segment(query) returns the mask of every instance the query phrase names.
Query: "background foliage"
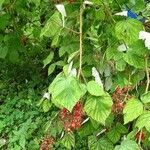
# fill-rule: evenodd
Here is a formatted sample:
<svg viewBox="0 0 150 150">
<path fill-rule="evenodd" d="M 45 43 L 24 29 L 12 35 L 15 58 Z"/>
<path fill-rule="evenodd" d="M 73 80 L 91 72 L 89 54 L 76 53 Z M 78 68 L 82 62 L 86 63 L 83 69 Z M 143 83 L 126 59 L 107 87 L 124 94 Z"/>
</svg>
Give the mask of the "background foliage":
<svg viewBox="0 0 150 150">
<path fill-rule="evenodd" d="M 65 149 L 114 150 L 121 150 L 128 149 L 137 150 L 142 149 L 146 150 L 150 149 L 150 117 L 149 66 L 149 50 L 145 45 L 145 41 L 139 40 L 139 32 L 144 31 L 149 32 L 149 22 L 140 21 L 142 19 L 149 20 L 150 5 L 149 1 L 139 0 L 109 0 L 105 1 L 99 0 L 91 0 L 92 3 L 84 2 L 80 0 L 53 1 L 47 0 L 1 0 L 0 3 L 0 99 L 0 149 L 9 150 L 40 150 L 54 149 L 61 150 Z M 130 9 L 137 14 L 137 18 L 118 16 L 114 14 Z M 64 16 L 55 8 L 58 3 L 64 4 L 66 12 L 66 16 Z"/>
</svg>

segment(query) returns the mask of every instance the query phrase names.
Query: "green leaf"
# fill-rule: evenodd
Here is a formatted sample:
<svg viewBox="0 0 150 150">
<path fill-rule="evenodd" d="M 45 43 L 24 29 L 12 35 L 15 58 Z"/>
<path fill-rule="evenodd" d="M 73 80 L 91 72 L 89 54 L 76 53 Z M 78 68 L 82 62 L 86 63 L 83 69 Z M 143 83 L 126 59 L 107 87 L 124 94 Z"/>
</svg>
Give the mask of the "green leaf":
<svg viewBox="0 0 150 150">
<path fill-rule="evenodd" d="M 116 127 L 115 127 L 110 130 L 112 131 L 109 131 L 107 135 L 108 137 L 114 144 L 119 141 L 119 140 L 121 136 L 121 135 L 116 129 Z"/>
<path fill-rule="evenodd" d="M 116 69 L 119 71 L 124 71 L 126 66 L 126 62 L 122 59 L 121 59 L 117 61 L 116 62 Z"/>
<path fill-rule="evenodd" d="M 115 59 L 114 58 L 114 57 L 117 51 L 116 49 L 118 48 L 114 47 L 111 47 L 111 46 L 107 48 L 106 52 L 106 56 L 107 60 Z"/>
<path fill-rule="evenodd" d="M 88 122 L 84 123 L 81 127 L 78 132 L 80 136 L 85 137 L 91 135 L 97 128 L 98 130 L 99 125 L 95 128 L 90 120 Z"/>
<path fill-rule="evenodd" d="M 139 11 L 144 10 L 145 6 L 145 2 L 147 1 L 143 0 L 130 0 L 131 6 L 132 6 L 134 11 L 137 12 L 141 12 Z M 130 7 L 130 6 L 129 5 L 129 7 Z"/>
<path fill-rule="evenodd" d="M 115 42 L 113 46 L 111 45 L 107 48 L 106 52 L 106 56 L 107 60 L 115 59 L 113 60 L 117 61 L 121 60 L 123 56 L 123 52 L 118 51 L 117 48 L 118 45 L 116 45 Z"/>
<path fill-rule="evenodd" d="M 62 21 L 60 17 L 60 14 L 57 12 L 56 11 L 46 23 L 44 27 L 41 31 L 41 35 L 39 36 L 43 37 L 41 36 L 51 37 L 55 36 L 62 28 Z"/>
<path fill-rule="evenodd" d="M 6 0 L 0 0 L 0 10 L 2 6 L 5 1 Z"/>
<path fill-rule="evenodd" d="M 120 21 L 117 23 L 115 27 L 116 35 L 119 40 L 123 40 L 126 44 L 131 44 L 137 41 L 138 39 L 139 33 L 142 29 L 143 31 L 143 27 L 141 22 L 135 19 L 125 19 L 127 20 Z"/>
<path fill-rule="evenodd" d="M 144 57 L 139 56 L 131 52 L 127 52 L 126 55 L 125 53 L 123 57 L 126 62 L 130 65 L 135 67 L 136 68 L 143 69 L 145 66 L 145 62 Z"/>
<path fill-rule="evenodd" d="M 137 85 L 140 81 L 144 79 L 145 75 L 145 72 L 143 71 L 136 70 L 135 72 L 131 77 L 131 81 L 133 85 Z"/>
<path fill-rule="evenodd" d="M 108 137 L 114 144 L 119 141 L 119 140 L 121 136 L 121 134 L 124 134 L 128 132 L 128 131 L 121 123 L 117 123 L 116 126 L 115 126 L 109 131 L 107 137 L 108 135 Z"/>
<path fill-rule="evenodd" d="M 55 37 L 54 35 L 51 45 L 51 47 L 55 47 L 58 46 L 59 40 L 59 36 L 60 38 L 61 32 L 63 30 L 59 30 L 57 33 L 56 35 L 55 33 Z"/>
<path fill-rule="evenodd" d="M 143 41 L 139 40 L 135 42 L 131 45 L 129 45 L 129 47 L 127 51 L 128 52 L 134 53 L 135 54 L 139 56 L 145 56 L 147 53 L 148 52 L 146 48 L 145 49 L 145 45 Z"/>
<path fill-rule="evenodd" d="M 46 99 L 45 99 L 42 104 L 43 110 L 44 112 L 48 112 L 50 109 L 52 105 L 50 101 Z"/>
<path fill-rule="evenodd" d="M 60 57 L 64 55 L 67 51 L 68 54 L 71 54 L 79 50 L 79 42 L 77 41 L 72 41 L 70 38 L 68 42 L 67 40 L 66 43 L 65 43 L 60 47 L 59 51 L 59 55 Z"/>
<path fill-rule="evenodd" d="M 111 113 L 112 101 L 111 97 L 107 94 L 106 95 L 98 97 L 92 96 L 88 97 L 86 101 L 85 106 L 84 108 L 88 116 L 90 116 L 90 117 L 98 122 L 103 123 L 101 124 L 105 124 L 105 122 L 110 113 Z"/>
<path fill-rule="evenodd" d="M 22 135 L 19 140 L 19 144 L 24 150 L 26 142 L 25 136 Z"/>
<path fill-rule="evenodd" d="M 48 69 L 48 75 L 52 74 L 54 72 L 56 65 L 55 63 L 54 63 L 50 65 Z"/>
<path fill-rule="evenodd" d="M 106 120 L 105 123 L 108 128 L 111 127 L 112 127 L 112 125 L 114 121 L 115 117 L 114 119 L 114 114 L 111 113 Z"/>
<path fill-rule="evenodd" d="M 6 26 L 10 24 L 10 18 L 12 17 L 7 13 L 2 15 L 2 14 L 0 15 L 0 29 L 3 30 L 6 28 Z M 4 0 L 0 1 L 0 3 Z M 0 6 L 0 10 L 1 10 L 1 6 Z M 1 4 L 0 4 L 1 5 Z M 6 35 L 5 35 L 6 36 Z"/>
<path fill-rule="evenodd" d="M 44 67 L 50 63 L 51 63 L 52 60 L 54 56 L 54 52 L 52 50 L 49 55 L 48 55 L 46 59 L 44 59 L 43 64 L 44 62 Z"/>
<path fill-rule="evenodd" d="M 66 65 L 64 61 L 61 60 L 54 63 L 58 66 L 62 66 L 61 67 Z"/>
<path fill-rule="evenodd" d="M 100 21 L 105 20 L 105 13 L 103 9 L 99 8 L 100 9 L 95 9 L 95 14 L 94 12 L 95 20 Z"/>
<path fill-rule="evenodd" d="M 128 100 L 123 111 L 124 117 L 124 124 L 128 123 L 128 122 L 132 121 L 142 114 L 143 110 L 143 104 L 137 99 L 133 98 L 129 100 Z"/>
<path fill-rule="evenodd" d="M 8 48 L 6 47 L 0 47 L 0 58 L 3 58 L 3 60 L 6 56 L 8 52 Z"/>
<path fill-rule="evenodd" d="M 139 129 L 135 128 L 129 133 L 128 132 L 127 138 L 128 140 L 133 139 L 135 139 L 136 134 L 138 133 L 138 130 Z"/>
<path fill-rule="evenodd" d="M 119 133 L 124 134 L 128 132 L 127 128 L 120 123 L 117 123 L 116 125 L 116 129 Z"/>
<path fill-rule="evenodd" d="M 114 150 L 140 150 L 139 146 L 138 145 L 135 141 L 129 140 L 125 140 L 121 142 L 121 145 L 117 145 Z"/>
<path fill-rule="evenodd" d="M 28 0 L 31 2 L 35 4 L 37 8 L 40 4 L 41 2 L 41 0 Z"/>
<path fill-rule="evenodd" d="M 150 130 L 150 111 L 148 111 L 144 113 L 137 119 L 135 126 L 136 127 L 137 127 L 141 130 L 144 126 L 149 132 Z"/>
<path fill-rule="evenodd" d="M 60 107 L 64 107 L 68 109 L 70 111 L 72 111 L 72 109 L 75 105 L 85 93 L 86 92 L 86 88 L 85 85 L 81 84 L 73 77 L 70 76 L 68 77 L 63 76 L 65 75 L 59 74 L 54 80 L 50 86 L 49 89 L 49 91 L 52 95 L 52 101 L 56 106 Z"/>
<path fill-rule="evenodd" d="M 73 52 L 73 53 L 69 55 L 68 59 L 68 63 L 70 63 L 75 56 L 79 55 L 79 51 L 77 51 Z"/>
<path fill-rule="evenodd" d="M 16 63 L 19 62 L 19 55 L 18 51 L 14 50 L 14 51 L 9 52 L 9 59 L 12 63 Z"/>
<path fill-rule="evenodd" d="M 97 129 L 100 125 L 100 123 L 95 120 L 91 118 L 90 117 L 90 121 L 95 129 Z"/>
<path fill-rule="evenodd" d="M 112 86 L 113 82 L 112 81 L 112 76 L 108 76 L 107 78 L 106 76 L 104 87 L 106 91 L 110 90 Z"/>
<path fill-rule="evenodd" d="M 29 147 L 26 149 L 30 149 L 35 150 L 40 149 L 38 140 L 34 140 L 29 142 L 27 147 Z"/>
<path fill-rule="evenodd" d="M 113 144 L 108 140 L 110 139 L 104 138 L 100 138 L 97 142 L 97 139 L 93 136 L 89 136 L 88 140 L 88 144 L 89 150 L 113 150 L 114 148 Z"/>
<path fill-rule="evenodd" d="M 90 81 L 89 83 L 88 81 L 87 88 L 88 92 L 92 95 L 97 96 L 101 96 L 105 94 L 103 89 L 99 84 L 94 81 Z"/>
<path fill-rule="evenodd" d="M 71 150 L 73 146 L 74 148 L 75 144 L 75 139 L 74 134 L 70 133 L 66 133 L 62 140 L 62 144 L 67 148 L 70 150 L 70 148 Z"/>
<path fill-rule="evenodd" d="M 99 0 L 90 0 L 96 5 L 101 5 L 103 2 Z"/>
<path fill-rule="evenodd" d="M 141 101 L 145 104 L 150 102 L 150 90 L 148 93 L 141 95 Z"/>
</svg>

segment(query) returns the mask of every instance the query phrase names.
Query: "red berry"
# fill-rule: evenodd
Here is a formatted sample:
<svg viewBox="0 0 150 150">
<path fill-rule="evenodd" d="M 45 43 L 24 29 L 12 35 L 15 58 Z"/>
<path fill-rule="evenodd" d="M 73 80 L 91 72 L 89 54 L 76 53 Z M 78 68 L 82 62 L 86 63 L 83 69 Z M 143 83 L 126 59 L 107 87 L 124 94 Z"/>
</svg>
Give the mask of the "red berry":
<svg viewBox="0 0 150 150">
<path fill-rule="evenodd" d="M 83 113 L 83 108 L 80 101 L 79 102 L 78 101 L 74 107 L 72 112 L 70 112 L 65 108 L 63 108 L 60 112 L 60 117 L 63 123 L 65 131 L 70 132 L 75 129 L 76 129 L 80 128 L 82 120 L 83 120 L 84 112 Z"/>
<path fill-rule="evenodd" d="M 74 115 L 74 117 L 78 117 L 77 118 L 81 116 L 81 113 L 79 112 L 75 112 Z"/>
<path fill-rule="evenodd" d="M 64 114 L 68 113 L 69 112 L 66 108 L 62 108 L 64 109 L 62 110 Z"/>
<path fill-rule="evenodd" d="M 73 121 L 71 125 L 73 129 L 74 127 L 75 129 L 76 125 Z"/>
<path fill-rule="evenodd" d="M 79 129 L 81 126 L 81 122 L 77 122 L 76 125 L 76 129 Z"/>
<path fill-rule="evenodd" d="M 116 106 L 116 107 L 121 109 L 125 107 L 124 106 L 122 102 L 121 103 L 117 103 Z"/>
<path fill-rule="evenodd" d="M 124 106 L 125 105 L 121 102 L 117 103 L 114 103 L 112 107 L 112 111 L 115 113 L 122 113 Z"/>
<path fill-rule="evenodd" d="M 119 86 L 118 88 L 117 86 L 116 91 L 118 94 L 122 94 L 122 90 Z"/>
<path fill-rule="evenodd" d="M 79 102 L 78 101 L 74 107 L 75 110 L 77 110 L 81 109 L 81 103 Z"/>
</svg>

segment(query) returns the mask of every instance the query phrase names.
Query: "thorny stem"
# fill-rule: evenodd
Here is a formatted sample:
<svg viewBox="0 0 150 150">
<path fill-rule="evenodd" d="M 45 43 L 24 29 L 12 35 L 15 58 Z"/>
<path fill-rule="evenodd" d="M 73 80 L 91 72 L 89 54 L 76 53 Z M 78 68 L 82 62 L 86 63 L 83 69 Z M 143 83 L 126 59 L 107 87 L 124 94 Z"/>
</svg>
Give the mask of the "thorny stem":
<svg viewBox="0 0 150 150">
<path fill-rule="evenodd" d="M 80 52 L 79 64 L 78 77 L 79 80 L 81 74 L 82 68 L 82 62 L 83 48 L 83 40 L 82 42 L 83 36 L 83 4 L 81 4 L 80 9 L 80 41 L 79 54 Z"/>
</svg>

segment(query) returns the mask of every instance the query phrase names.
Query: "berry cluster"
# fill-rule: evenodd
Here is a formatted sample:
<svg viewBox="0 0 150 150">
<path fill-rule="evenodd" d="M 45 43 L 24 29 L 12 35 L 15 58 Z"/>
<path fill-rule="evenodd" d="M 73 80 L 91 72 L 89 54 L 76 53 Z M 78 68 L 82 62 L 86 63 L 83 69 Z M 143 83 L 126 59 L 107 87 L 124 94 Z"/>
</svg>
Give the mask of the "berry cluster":
<svg viewBox="0 0 150 150">
<path fill-rule="evenodd" d="M 113 105 L 112 109 L 113 113 L 117 113 L 118 114 L 122 113 L 124 106 L 124 102 L 125 98 L 128 99 L 130 98 L 130 95 L 128 93 L 129 90 L 131 90 L 131 87 L 129 86 L 127 86 L 123 88 L 117 87 L 115 91 L 112 96 L 113 100 Z"/>
<path fill-rule="evenodd" d="M 65 131 L 70 132 L 76 129 L 79 129 L 81 126 L 81 122 L 82 124 L 84 114 L 83 109 L 83 108 L 80 102 L 77 102 L 73 109 L 74 110 L 70 113 L 66 108 L 63 108 L 60 112 L 60 116 L 61 120 L 63 123 Z"/>
<path fill-rule="evenodd" d="M 46 135 L 43 140 L 40 146 L 40 150 L 50 150 L 53 146 L 55 142 L 53 137 L 51 137 L 47 135 Z"/>
</svg>

